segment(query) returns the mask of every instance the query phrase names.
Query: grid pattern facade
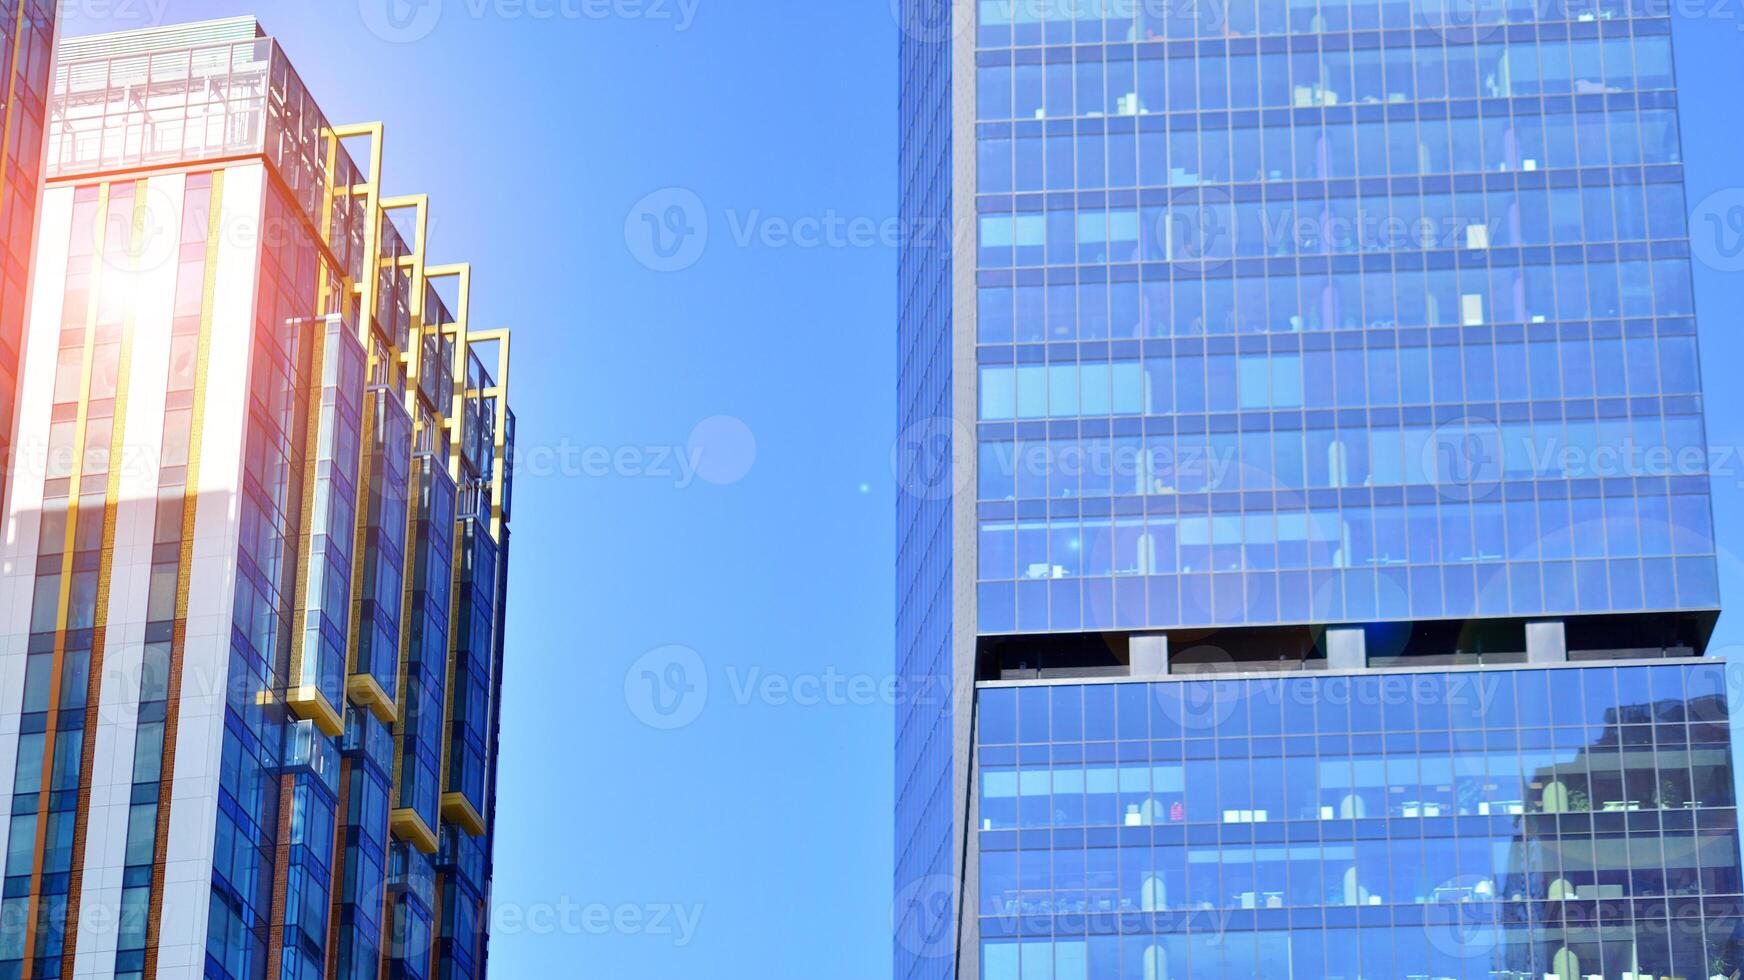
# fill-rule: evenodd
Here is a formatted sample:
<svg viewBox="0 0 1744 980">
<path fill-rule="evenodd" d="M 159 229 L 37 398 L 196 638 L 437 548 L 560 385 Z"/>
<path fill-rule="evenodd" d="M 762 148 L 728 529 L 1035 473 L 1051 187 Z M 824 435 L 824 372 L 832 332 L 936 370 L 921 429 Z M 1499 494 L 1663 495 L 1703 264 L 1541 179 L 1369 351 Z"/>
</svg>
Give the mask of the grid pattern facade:
<svg viewBox="0 0 1744 980">
<path fill-rule="evenodd" d="M 1506 978 L 1729 976 L 1744 963 L 1744 918 L 1724 665 L 1693 664 L 1213 681 L 983 688 L 979 716 L 981 976 L 987 980 L 1164 979 L 1220 976 Z"/>
<path fill-rule="evenodd" d="M 979 631 L 1001 633 L 1715 609 L 1718 602 L 1668 17 L 1620 2 L 1479 5 L 1459 22 L 1449 7 L 1401 2 L 1212 4 L 1011 3 L 983 2 L 976 27 Z"/>
<path fill-rule="evenodd" d="M 969 836 L 971 853 L 952 875 L 970 951 L 943 971 L 995 980 L 1228 977 L 1622 978 L 1730 975 L 1739 969 L 1740 875 L 1723 665 L 1689 661 L 1690 635 L 1639 651 L 1570 650 L 1561 620 L 1638 625 L 1642 637 L 1710 626 L 1719 603 L 1668 10 L 1637 2 L 1358 0 L 1154 4 L 1128 0 L 958 0 L 943 24 L 903 4 L 903 216 L 915 229 L 951 210 L 925 207 L 942 188 L 974 202 L 951 259 L 974 267 L 970 296 L 930 349 L 914 332 L 952 309 L 940 270 L 932 309 L 915 303 L 924 247 L 902 253 L 898 669 L 915 669 L 917 569 L 974 567 L 974 608 L 944 626 L 977 637 L 974 748 L 926 748 L 954 789 L 940 798 L 913 792 L 918 708 L 898 708 L 897 976 L 932 975 L 912 932 L 916 827 Z M 966 487 L 914 476 L 901 455 L 928 441 L 974 457 Z M 1262 660 L 1344 624 L 1324 647 L 1287 676 L 1239 675 L 1221 645 Z M 915 535 L 914 513 L 974 505 L 972 543 Z M 969 798 L 967 826 L 946 826 L 955 793 Z M 966 669 L 940 656 L 931 679 Z"/>
<path fill-rule="evenodd" d="M 910 477 L 896 499 L 896 672 L 910 691 L 949 691 L 954 639 L 965 624 L 952 623 L 952 583 L 958 571 L 950 543 L 955 510 L 949 491 L 949 470 L 957 451 L 954 428 L 936 421 L 949 418 L 952 401 L 952 263 L 958 259 L 945 248 L 920 248 L 909 242 L 899 259 L 900 309 L 896 331 L 898 425 L 903 433 L 895 466 Z M 954 977 L 954 919 L 956 824 L 952 815 L 955 710 L 949 698 L 916 698 L 896 702 L 895 974 L 908 980 Z M 925 3 L 904 0 L 899 11 L 905 24 L 898 53 L 902 114 L 898 168 L 902 189 L 902 221 L 906 228 L 948 227 L 952 206 L 952 84 L 949 40 L 923 31 Z"/>
<path fill-rule="evenodd" d="M 1 775 L 10 801 L 0 931 L 0 977 L 200 975 L 219 978 L 483 978 L 488 960 L 488 915 L 514 426 L 507 404 L 508 332 L 469 328 L 470 268 L 426 261 L 427 201 L 382 195 L 380 125 L 333 127 L 322 116 L 275 43 L 247 18 L 81 39 L 63 49 L 53 85 L 57 112 L 43 231 L 57 305 L 33 314 L 25 377 L 42 398 L 23 415 L 40 457 L 12 476 L 9 517 L 29 527 L 1 585 L 20 618 L 3 632 L 22 689 L 3 692 L 23 720 Z"/>
<path fill-rule="evenodd" d="M 55 22 L 55 4 L 44 0 L 6 0 L 0 3 L 0 504 L 4 501 L 6 471 L 12 457 L 13 412 L 24 333 L 26 294 L 37 197 L 40 188 L 45 115 Z"/>
<path fill-rule="evenodd" d="M 908 243 L 899 255 L 898 388 L 898 472 L 908 474 L 897 503 L 898 554 L 896 572 L 897 673 L 909 690 L 949 690 L 953 673 L 953 640 L 968 625 L 953 622 L 953 576 L 960 574 L 950 544 L 955 514 L 947 473 L 957 451 L 954 428 L 937 424 L 952 414 L 953 368 L 952 254 L 946 249 Z M 905 980 L 935 980 L 955 976 L 953 904 L 957 831 L 953 817 L 955 715 L 950 698 L 900 699 L 896 705 L 894 975 Z M 926 3 L 904 0 L 898 10 L 905 24 L 899 51 L 901 118 L 899 166 L 901 220 L 906 228 L 948 227 L 952 208 L 952 44 L 924 30 Z"/>
</svg>

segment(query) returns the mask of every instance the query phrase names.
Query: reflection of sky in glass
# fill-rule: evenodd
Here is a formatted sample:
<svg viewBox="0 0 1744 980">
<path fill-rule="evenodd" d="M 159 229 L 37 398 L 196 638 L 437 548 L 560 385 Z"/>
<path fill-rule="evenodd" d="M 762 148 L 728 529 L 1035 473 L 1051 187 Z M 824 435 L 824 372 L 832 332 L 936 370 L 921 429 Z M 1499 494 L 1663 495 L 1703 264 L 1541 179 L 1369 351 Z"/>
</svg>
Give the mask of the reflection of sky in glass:
<svg viewBox="0 0 1744 980">
<path fill-rule="evenodd" d="M 1245 680 L 982 688 L 979 707 L 979 910 L 985 977 L 1011 980 L 1030 956 L 1052 955 L 1056 977 L 1187 977 L 1207 965 L 1309 976 L 1500 975 L 1555 975 L 1561 955 L 1577 956 L 1583 975 L 1627 967 L 1666 974 L 1740 956 L 1731 919 L 1704 912 L 1702 901 L 1740 893 L 1724 667 L 1703 664 Z M 1599 928 L 1526 923 L 1547 903 L 1590 910 Z M 1195 936 L 1208 932 L 1237 942 L 1197 946 Z"/>
<path fill-rule="evenodd" d="M 1222 29 L 1119 6 L 1063 21 L 990 4 L 981 11 L 978 71 L 980 629 L 999 632 L 1712 608 L 1719 602 L 1667 22 L 1635 18 L 1633 36 L 1601 35 L 1594 21 L 1534 31 L 1527 9 L 1471 45 L 1457 31 L 1374 34 L 1379 22 L 1419 23 L 1432 13 L 1394 4 L 1227 11 Z M 1269 36 L 1313 31 L 1319 45 L 1286 44 Z M 1160 38 L 1205 37 L 1189 47 Z"/>
</svg>

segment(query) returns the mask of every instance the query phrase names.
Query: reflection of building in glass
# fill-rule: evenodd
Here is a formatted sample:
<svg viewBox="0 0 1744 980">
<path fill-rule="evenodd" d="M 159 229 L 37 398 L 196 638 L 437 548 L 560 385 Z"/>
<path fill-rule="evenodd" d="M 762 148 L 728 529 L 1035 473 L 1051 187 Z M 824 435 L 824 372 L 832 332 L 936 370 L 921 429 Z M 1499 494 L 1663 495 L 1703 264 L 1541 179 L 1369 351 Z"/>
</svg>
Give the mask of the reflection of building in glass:
<svg viewBox="0 0 1744 980">
<path fill-rule="evenodd" d="M 1712 720 L 1631 719 L 1631 705 L 1717 707 L 1719 668 L 1701 663 L 1719 608 L 1668 12 L 1615 0 L 1448 4 L 1427 0 L 1291 0 L 1287 3 L 989 2 L 905 0 L 901 22 L 901 203 L 905 225 L 961 232 L 911 238 L 900 257 L 898 668 L 911 688 L 958 693 L 897 708 L 896 974 L 904 980 L 1226 977 L 1711 977 L 1704 950 L 1728 943 L 1738 917 L 1731 796 L 1712 792 L 1731 757 Z M 1503 715 L 1452 713 L 1453 693 L 1474 685 L 1512 692 Z"/>
<path fill-rule="evenodd" d="M 66 40 L 54 70 L 48 164 L 20 405 L 21 464 L 11 476 L 0 605 L 9 610 L 4 698 L 22 717 L 0 740 L 0 789 L 10 801 L 0 933 L 0 976 L 483 977 L 485 968 L 514 421 L 506 403 L 507 332 L 469 327 L 470 268 L 428 261 L 428 200 L 385 195 L 381 125 L 331 126 L 276 43 L 250 17 Z"/>
<path fill-rule="evenodd" d="M 1499 891 L 1506 900 L 1563 903 L 1565 927 L 1561 945 L 1536 949 L 1540 962 L 1548 956 L 1552 974 L 1669 976 L 1700 964 L 1725 977 L 1743 965 L 1734 946 L 1739 919 L 1704 916 L 1704 903 L 1722 908 L 1732 903 L 1707 901 L 1707 896 L 1735 895 L 1744 890 L 1739 874 L 1737 832 L 1730 818 L 1717 819 L 1711 811 L 1735 804 L 1724 695 L 1642 701 L 1606 711 L 1605 728 L 1588 727 L 1596 741 L 1576 753 L 1559 752 L 1557 760 L 1529 775 L 1526 791 L 1537 800 L 1536 814 L 1525 817 L 1510 860 L 1512 871 Z M 1632 898 L 1664 899 L 1668 920 L 1630 914 Z M 1509 948 L 1505 966 L 1521 975 L 1535 976 L 1527 947 Z M 1671 694 L 1662 686 L 1637 698 Z M 1625 669 L 1618 678 L 1625 685 L 1633 680 Z"/>
<path fill-rule="evenodd" d="M 1596 666 L 1203 682 L 995 684 L 983 688 L 978 711 L 979 929 L 986 977 L 1030 977 L 1030 958 L 1048 960 L 1052 978 L 1248 976 L 1313 978 L 1406 977 L 1558 978 L 1703 976 L 1714 956 L 1729 955 L 1741 888 L 1722 666 Z M 1199 705 L 1191 688 L 1208 682 L 1217 688 Z"/>
<path fill-rule="evenodd" d="M 55 4 L 50 0 L 3 0 L 0 4 L 0 507 L 4 504 L 5 485 L 12 458 L 12 430 L 22 347 L 35 211 L 40 183 L 45 118 L 52 44 L 55 31 Z"/>
<path fill-rule="evenodd" d="M 1438 4 L 1341 2 L 1219 6 L 1171 21 L 1140 5 L 985 4 L 957 38 L 975 51 L 955 152 L 974 157 L 974 183 L 954 188 L 973 213 L 977 247 L 956 254 L 975 302 L 956 327 L 973 349 L 957 380 L 974 391 L 979 633 L 1709 609 L 1717 605 L 1668 22 L 1618 7 L 1602 19 L 1553 4 L 1507 11 L 1511 24 L 1435 31 Z M 1629 492 L 1601 491 L 1598 480 L 1627 481 Z M 1494 493 L 1505 480 L 1535 493 Z"/>
</svg>

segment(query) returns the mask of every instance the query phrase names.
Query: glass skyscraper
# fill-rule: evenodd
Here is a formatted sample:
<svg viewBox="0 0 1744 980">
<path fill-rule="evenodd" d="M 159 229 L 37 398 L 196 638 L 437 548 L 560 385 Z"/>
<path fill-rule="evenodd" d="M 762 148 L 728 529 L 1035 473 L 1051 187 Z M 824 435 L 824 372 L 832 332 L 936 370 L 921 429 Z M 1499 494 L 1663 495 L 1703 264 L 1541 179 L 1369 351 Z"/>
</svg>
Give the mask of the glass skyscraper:
<svg viewBox="0 0 1744 980">
<path fill-rule="evenodd" d="M 40 187 L 45 111 L 55 25 L 55 6 L 52 0 L 0 0 L 0 507 L 4 504 L 6 474 L 12 455 L 13 410 L 22 345 L 35 210 Z"/>
<path fill-rule="evenodd" d="M 898 670 L 916 696 L 897 708 L 896 975 L 1034 980 L 1234 977 L 1610 978 L 1731 976 L 1744 962 L 1724 664 L 1702 659 L 1719 607 L 1668 9 L 1638 0 L 1218 0 L 960 0 L 944 5 L 905 0 L 901 12 L 901 208 L 911 234 L 900 270 Z"/>
<path fill-rule="evenodd" d="M 9 475 L 0 576 L 0 795 L 11 806 L 1 826 L 0 977 L 477 978 L 485 976 L 514 427 L 507 403 L 508 332 L 469 325 L 470 267 L 430 261 L 428 199 L 386 193 L 381 124 L 331 125 L 276 42 L 249 17 L 66 40 L 54 68 L 37 253 L 19 382 L 16 465 Z"/>
</svg>

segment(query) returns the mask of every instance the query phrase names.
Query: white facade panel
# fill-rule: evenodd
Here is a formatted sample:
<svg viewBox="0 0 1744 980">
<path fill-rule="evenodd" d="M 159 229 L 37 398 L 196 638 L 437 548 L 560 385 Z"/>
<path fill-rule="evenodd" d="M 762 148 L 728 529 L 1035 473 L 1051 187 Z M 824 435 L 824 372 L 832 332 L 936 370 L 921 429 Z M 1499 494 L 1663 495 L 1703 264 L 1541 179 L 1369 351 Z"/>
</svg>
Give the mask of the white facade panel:
<svg viewBox="0 0 1744 980">
<path fill-rule="evenodd" d="M 242 472 L 265 182 L 264 166 L 253 163 L 224 171 L 219 241 L 204 410 L 180 709 L 161 924 L 158 976 L 164 980 L 199 977 L 203 971 L 215 833 L 231 622 L 236 581 Z"/>
<path fill-rule="evenodd" d="M 109 976 L 112 972 L 120 922 L 122 885 L 150 581 L 172 325 L 177 279 L 175 240 L 183 205 L 185 176 L 176 174 L 151 178 L 141 199 L 145 208 L 144 239 L 136 257 L 104 257 L 102 275 L 126 277 L 114 283 L 127 289 L 131 331 L 125 417 L 117 438 L 122 451 L 99 710 L 93 759 L 75 976 Z"/>
<path fill-rule="evenodd" d="M 18 390 L 19 394 L 14 451 L 0 551 L 0 798 L 10 799 L 13 791 L 35 573 L 50 418 L 63 305 L 63 277 L 69 255 L 74 192 L 70 187 L 46 191 L 39 213 L 40 230 L 34 263 L 38 273 L 33 279 Z M 10 821 L 0 817 L 0 855 L 6 852 Z"/>
</svg>

